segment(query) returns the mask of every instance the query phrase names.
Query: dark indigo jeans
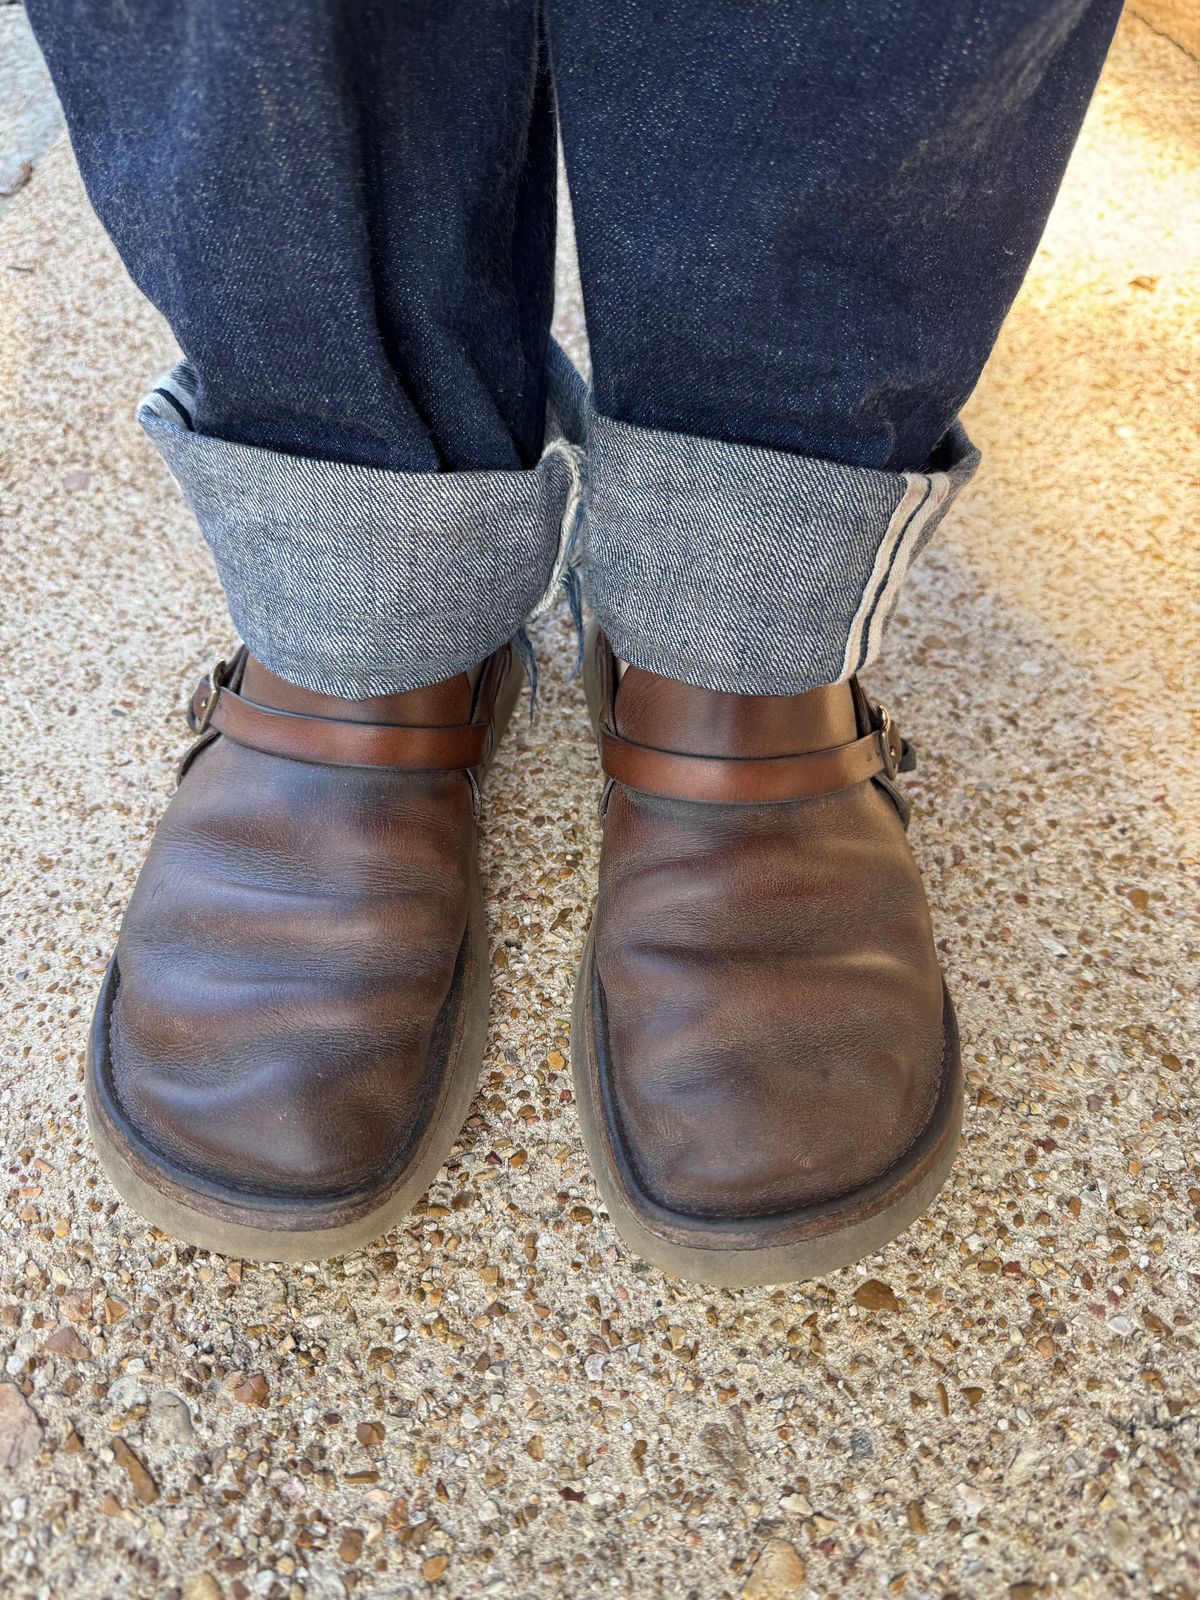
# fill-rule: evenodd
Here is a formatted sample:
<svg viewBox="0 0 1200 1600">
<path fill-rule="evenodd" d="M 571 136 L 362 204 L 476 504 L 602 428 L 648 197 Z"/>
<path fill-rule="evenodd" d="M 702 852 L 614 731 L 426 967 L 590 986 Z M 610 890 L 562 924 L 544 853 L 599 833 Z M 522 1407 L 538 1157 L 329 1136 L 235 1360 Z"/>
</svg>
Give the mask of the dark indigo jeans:
<svg viewBox="0 0 1200 1600">
<path fill-rule="evenodd" d="M 873 657 L 905 571 L 976 459 L 954 419 L 976 381 L 1040 235 L 1120 11 L 1119 0 L 554 0 L 298 0 L 284 8 L 244 0 L 28 0 L 91 198 L 139 286 L 168 318 L 188 361 L 142 410 L 211 540 L 242 636 L 277 672 L 335 693 L 385 692 L 443 676 L 511 635 L 559 577 L 571 538 L 588 597 L 622 656 L 669 675 L 740 691 L 792 692 L 846 676 Z M 553 286 L 556 101 L 575 215 L 593 366 L 593 393 L 581 398 L 547 349 Z M 548 382 L 555 415 L 571 443 L 547 435 Z"/>
</svg>

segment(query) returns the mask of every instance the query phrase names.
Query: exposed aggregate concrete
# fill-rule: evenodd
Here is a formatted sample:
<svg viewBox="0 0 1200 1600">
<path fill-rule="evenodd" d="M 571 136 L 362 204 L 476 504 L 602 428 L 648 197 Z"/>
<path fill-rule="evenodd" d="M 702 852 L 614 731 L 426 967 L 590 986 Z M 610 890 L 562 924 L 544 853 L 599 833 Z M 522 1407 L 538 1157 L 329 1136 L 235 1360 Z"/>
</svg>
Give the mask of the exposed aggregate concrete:
<svg viewBox="0 0 1200 1600">
<path fill-rule="evenodd" d="M 0 223 L 0 540 L 4 553 L 3 1009 L 0 1110 L 6 1196 L 0 1235 L 0 1595 L 37 1600 L 336 1600 L 864 1597 L 1123 1600 L 1200 1594 L 1196 1304 L 1200 1277 L 1196 1110 L 1198 631 L 1194 449 L 1197 167 L 1188 58 L 1134 18 L 1124 24 L 1044 245 L 967 417 L 986 467 L 915 574 L 873 687 L 920 746 L 913 831 L 964 1036 L 969 1088 L 965 1147 L 949 1186 L 926 1218 L 878 1257 L 801 1289 L 706 1292 L 631 1260 L 613 1233 L 587 1170 L 569 1084 L 569 999 L 595 884 L 599 779 L 564 618 L 539 626 L 544 682 L 540 721 L 516 726 L 489 787 L 484 832 L 496 986 L 480 1096 L 452 1160 L 408 1223 L 358 1257 L 304 1268 L 254 1267 L 176 1246 L 117 1203 L 88 1145 L 80 1097 L 84 1028 L 128 893 L 183 746 L 182 696 L 229 640 L 212 566 L 166 472 L 129 419 L 142 384 L 170 358 L 170 336 L 131 286 L 89 210 L 65 144 L 40 157 Z M 579 284 L 564 244 L 559 332 L 582 355 Z"/>
</svg>

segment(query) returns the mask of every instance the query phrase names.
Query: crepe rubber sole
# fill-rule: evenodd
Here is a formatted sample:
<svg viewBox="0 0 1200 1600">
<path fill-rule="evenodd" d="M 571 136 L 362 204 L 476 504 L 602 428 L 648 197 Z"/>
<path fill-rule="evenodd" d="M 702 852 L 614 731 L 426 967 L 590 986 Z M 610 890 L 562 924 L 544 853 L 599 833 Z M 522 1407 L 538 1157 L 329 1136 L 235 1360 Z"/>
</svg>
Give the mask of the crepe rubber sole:
<svg viewBox="0 0 1200 1600">
<path fill-rule="evenodd" d="M 104 1169 L 117 1192 L 145 1221 L 176 1239 L 219 1254 L 248 1260 L 298 1263 L 342 1256 L 368 1245 L 401 1221 L 421 1198 L 448 1157 L 468 1115 L 479 1078 L 486 1042 L 489 1005 L 488 951 L 482 903 L 476 892 L 460 963 L 459 998 L 437 1105 L 431 1108 L 423 1134 L 402 1171 L 372 1190 L 327 1197 L 282 1197 L 234 1191 L 176 1167 L 138 1138 L 123 1116 L 114 1091 L 108 1050 L 109 1020 L 119 981 L 115 958 L 106 972 L 89 1041 L 86 1068 L 86 1107 L 92 1138 Z"/>
<path fill-rule="evenodd" d="M 368 1189 L 334 1196 L 274 1196 L 234 1190 L 177 1167 L 139 1138 L 124 1116 L 114 1087 L 110 1056 L 110 1021 L 120 979 L 115 954 L 106 971 L 88 1042 L 85 1071 L 86 1105 L 91 1135 L 103 1167 L 118 1194 L 146 1221 L 174 1239 L 220 1254 L 248 1260 L 299 1263 L 342 1256 L 370 1244 L 402 1220 L 422 1197 L 449 1155 L 466 1121 L 482 1069 L 489 1017 L 490 965 L 482 894 L 476 877 L 472 888 L 465 935 L 447 1007 L 452 1019 L 437 1104 L 431 1107 L 418 1141 L 400 1170 Z M 495 704 L 493 753 L 518 699 L 524 675 L 515 665 Z"/>
<path fill-rule="evenodd" d="M 617 1232 L 636 1255 L 678 1277 L 715 1287 L 743 1288 L 797 1282 L 823 1276 L 875 1252 L 907 1229 L 928 1208 L 948 1178 L 960 1143 L 963 1095 L 958 1035 L 952 1003 L 944 987 L 944 1044 L 940 1093 L 926 1128 L 901 1159 L 873 1182 L 831 1201 L 761 1218 L 717 1219 L 684 1215 L 661 1206 L 639 1188 L 637 1177 L 620 1144 L 608 1090 L 612 1076 L 605 1068 L 604 1000 L 595 965 L 593 934 L 589 934 L 576 987 L 572 1034 L 572 1071 L 587 1153 L 600 1192 Z"/>
</svg>

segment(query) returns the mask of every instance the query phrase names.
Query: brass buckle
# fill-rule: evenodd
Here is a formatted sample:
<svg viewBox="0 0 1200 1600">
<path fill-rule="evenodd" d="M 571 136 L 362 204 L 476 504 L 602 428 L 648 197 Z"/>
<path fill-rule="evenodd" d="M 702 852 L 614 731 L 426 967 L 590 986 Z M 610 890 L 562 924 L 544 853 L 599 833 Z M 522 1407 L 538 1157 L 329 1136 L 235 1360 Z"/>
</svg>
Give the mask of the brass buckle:
<svg viewBox="0 0 1200 1600">
<path fill-rule="evenodd" d="M 224 685 L 223 676 L 228 669 L 225 660 L 221 658 L 211 670 L 209 676 L 209 692 L 201 708 L 201 714 L 198 719 L 195 731 L 197 738 L 206 731 L 221 689 Z"/>
<path fill-rule="evenodd" d="M 891 733 L 894 725 L 888 707 L 877 703 L 875 710 L 878 723 L 878 730 L 886 777 L 889 782 L 894 782 L 897 774 L 897 764 L 891 744 Z"/>
</svg>

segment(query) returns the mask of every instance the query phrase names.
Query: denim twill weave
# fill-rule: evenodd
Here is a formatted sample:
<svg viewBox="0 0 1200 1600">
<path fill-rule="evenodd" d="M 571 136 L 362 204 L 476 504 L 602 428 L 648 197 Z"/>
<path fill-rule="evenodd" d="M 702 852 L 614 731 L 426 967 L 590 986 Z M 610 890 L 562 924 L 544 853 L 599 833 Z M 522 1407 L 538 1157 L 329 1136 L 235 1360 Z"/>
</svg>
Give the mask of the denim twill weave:
<svg viewBox="0 0 1200 1600">
<path fill-rule="evenodd" d="M 852 467 L 778 451 L 628 425 L 595 412 L 579 374 L 555 345 L 547 369 L 548 414 L 554 436 L 532 471 L 409 473 L 296 457 L 206 437 L 190 427 L 195 375 L 183 362 L 143 400 L 138 417 L 170 465 L 213 550 L 235 625 L 252 652 L 279 676 L 319 691 L 355 699 L 418 687 L 467 668 L 511 638 L 555 596 L 568 558 L 619 657 L 662 675 L 723 691 L 792 694 L 847 678 L 876 658 L 906 572 L 978 461 L 978 453 L 956 423 L 923 473 Z"/>
<path fill-rule="evenodd" d="M 647 670 L 708 688 L 742 693 L 793 694 L 848 678 L 876 656 L 903 577 L 980 458 L 959 424 L 953 425 L 925 473 L 906 473 L 842 465 L 784 452 L 631 426 L 590 411 L 585 420 L 588 490 L 579 559 L 585 596 L 619 657 Z"/>
<path fill-rule="evenodd" d="M 633 426 L 597 413 L 578 371 L 555 343 L 547 362 L 548 405 L 552 419 L 567 437 L 585 443 L 586 470 L 583 526 L 574 554 L 585 597 L 621 659 L 679 681 L 740 693 L 795 693 L 846 679 L 875 660 L 908 569 L 980 459 L 960 424 L 953 424 L 924 473 L 859 468 L 769 449 Z"/>
<path fill-rule="evenodd" d="M 541 602 L 560 565 L 564 520 L 579 492 L 578 451 L 559 438 L 550 442 L 536 467 L 528 471 L 410 473 L 297 457 L 216 439 L 191 431 L 189 401 L 195 390 L 195 373 L 183 362 L 140 403 L 138 418 L 170 466 L 213 552 L 235 627 L 254 655 L 273 672 L 303 687 L 347 698 L 361 698 L 419 687 L 467 669 L 512 638 Z"/>
<path fill-rule="evenodd" d="M 202 373 L 192 430 L 161 394 L 146 415 L 206 525 L 239 626 L 275 669 L 322 689 L 405 688 L 456 669 L 536 608 L 569 553 L 563 587 L 575 601 L 582 581 L 620 653 L 657 670 L 728 689 L 793 691 L 848 674 L 876 653 L 905 572 L 975 459 L 953 420 L 977 380 L 1035 249 L 1121 10 L 1121 0 L 1006 0 L 1006 4 L 665 0 L 657 4 L 308 0 L 281 7 L 241 0 L 25 1 L 64 107 L 87 192 L 132 274 Z M 591 498 L 557 442 L 541 462 L 556 241 L 556 153 L 560 133 L 586 300 L 595 390 L 590 424 L 562 422 L 577 445 L 591 432 Z"/>
</svg>

